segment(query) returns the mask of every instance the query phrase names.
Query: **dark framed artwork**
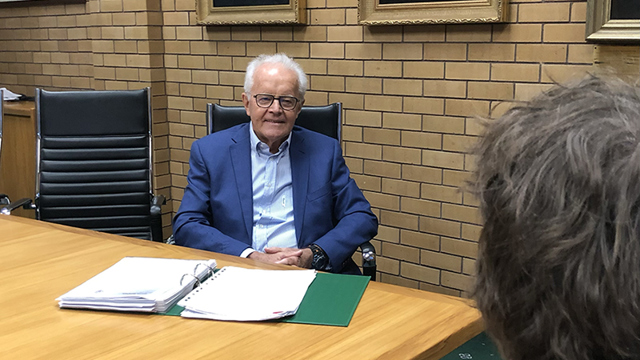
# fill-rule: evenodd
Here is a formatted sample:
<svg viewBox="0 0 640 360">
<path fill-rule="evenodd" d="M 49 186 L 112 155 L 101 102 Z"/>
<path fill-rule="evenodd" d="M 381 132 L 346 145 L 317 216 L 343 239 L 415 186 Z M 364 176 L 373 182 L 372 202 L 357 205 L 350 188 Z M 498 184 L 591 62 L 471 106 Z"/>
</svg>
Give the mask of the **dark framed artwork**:
<svg viewBox="0 0 640 360">
<path fill-rule="evenodd" d="M 587 0 L 586 40 L 593 42 L 640 43 L 640 0 Z"/>
<path fill-rule="evenodd" d="M 196 0 L 196 13 L 197 23 L 203 25 L 242 25 L 265 24 L 302 24 L 306 23 L 306 0 Z"/>
<path fill-rule="evenodd" d="M 467 23 L 487 23 L 504 22 L 507 18 L 507 0 L 379 0 L 358 0 L 358 23 L 365 25 L 393 25 Z"/>
</svg>

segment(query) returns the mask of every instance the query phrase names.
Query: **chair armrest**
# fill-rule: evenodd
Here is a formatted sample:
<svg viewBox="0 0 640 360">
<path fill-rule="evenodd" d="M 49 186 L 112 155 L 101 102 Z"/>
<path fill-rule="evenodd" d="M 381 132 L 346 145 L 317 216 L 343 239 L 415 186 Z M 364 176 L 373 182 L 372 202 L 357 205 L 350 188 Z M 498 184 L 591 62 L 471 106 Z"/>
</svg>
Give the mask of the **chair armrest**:
<svg viewBox="0 0 640 360">
<path fill-rule="evenodd" d="M 22 207 L 25 209 L 32 209 L 36 208 L 32 205 L 32 199 L 28 198 L 22 198 L 5 206 L 0 209 L 0 213 L 3 215 L 10 215 L 12 211 L 20 207 Z"/>
<path fill-rule="evenodd" d="M 165 242 L 166 244 L 175 245 L 175 239 L 173 234 L 169 236 L 170 237 L 165 240 Z"/>
<path fill-rule="evenodd" d="M 377 268 L 376 261 L 376 256 L 375 247 L 368 241 L 360 245 L 360 248 L 362 252 L 363 260 L 362 264 L 363 270 L 363 275 L 370 276 L 372 281 L 376 281 L 376 272 Z"/>
<path fill-rule="evenodd" d="M 166 198 L 162 195 L 154 195 L 151 201 L 150 213 L 151 231 L 151 240 L 158 242 L 163 242 L 162 235 L 162 230 L 161 207 L 162 205 L 166 204 Z"/>
<path fill-rule="evenodd" d="M 166 198 L 162 195 L 154 195 L 151 201 L 151 207 L 150 211 L 152 216 L 159 215 L 161 214 L 161 206 L 166 204 Z"/>
</svg>

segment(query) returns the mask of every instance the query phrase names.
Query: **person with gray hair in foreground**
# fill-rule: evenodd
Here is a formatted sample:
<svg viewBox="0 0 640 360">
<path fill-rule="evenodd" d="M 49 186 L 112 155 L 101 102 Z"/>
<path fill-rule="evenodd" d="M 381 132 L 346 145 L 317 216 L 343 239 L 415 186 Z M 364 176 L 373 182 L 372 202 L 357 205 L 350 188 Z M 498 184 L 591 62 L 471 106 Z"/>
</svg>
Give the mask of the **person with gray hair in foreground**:
<svg viewBox="0 0 640 360">
<path fill-rule="evenodd" d="M 475 296 L 489 334 L 495 339 L 502 354 L 507 360 L 546 359 L 640 359 L 640 89 L 617 79 L 591 75 L 579 81 L 556 86 L 528 102 L 515 106 L 499 119 L 489 123 L 476 149 L 477 165 L 472 182 L 485 223 L 480 235 Z"/>
</svg>

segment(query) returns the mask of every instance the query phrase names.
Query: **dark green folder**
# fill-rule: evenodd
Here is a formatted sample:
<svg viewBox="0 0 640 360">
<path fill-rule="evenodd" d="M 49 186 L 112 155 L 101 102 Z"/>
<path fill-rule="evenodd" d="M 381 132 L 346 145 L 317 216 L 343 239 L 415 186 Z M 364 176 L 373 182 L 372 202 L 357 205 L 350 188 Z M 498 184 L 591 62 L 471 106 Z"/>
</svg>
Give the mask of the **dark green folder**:
<svg viewBox="0 0 640 360">
<path fill-rule="evenodd" d="M 442 358 L 440 360 L 458 360 L 462 359 L 485 360 L 502 360 L 495 345 L 484 331 L 457 348 Z"/>
<path fill-rule="evenodd" d="M 317 273 L 315 279 L 309 287 L 295 315 L 286 318 L 274 320 L 278 322 L 285 322 L 309 324 L 339 326 L 347 327 L 370 280 L 369 276 L 335 274 L 329 273 Z M 179 316 L 183 309 L 181 306 L 175 305 L 162 315 L 168 315 Z"/>
<path fill-rule="evenodd" d="M 368 276 L 335 274 L 329 273 L 317 273 L 315 279 L 308 289 L 295 315 L 278 320 L 284 322 L 324 325 L 341 326 L 347 327 L 367 286 L 370 279 Z"/>
</svg>

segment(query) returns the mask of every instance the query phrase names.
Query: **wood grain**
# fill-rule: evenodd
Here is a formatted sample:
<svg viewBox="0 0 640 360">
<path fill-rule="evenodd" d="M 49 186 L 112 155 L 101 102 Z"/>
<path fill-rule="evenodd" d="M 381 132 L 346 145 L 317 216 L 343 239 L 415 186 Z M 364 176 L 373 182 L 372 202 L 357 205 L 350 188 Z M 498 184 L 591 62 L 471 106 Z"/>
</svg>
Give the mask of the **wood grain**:
<svg viewBox="0 0 640 360">
<path fill-rule="evenodd" d="M 640 46 L 628 45 L 611 45 L 601 44 L 594 47 L 594 66 L 599 69 L 614 74 L 630 83 L 634 84 L 640 80 Z"/>
<path fill-rule="evenodd" d="M 267 322 L 230 322 L 184 319 L 180 317 L 59 309 L 55 298 L 97 274 L 125 256 L 141 256 L 198 259 L 215 258 L 219 267 L 230 265 L 246 267 L 280 269 L 285 267 L 265 264 L 231 256 L 72 228 L 14 216 L 1 216 L 0 221 L 0 306 L 3 311 L 0 321 L 0 358 L 95 359 L 140 358 L 293 359 L 438 359 L 482 331 L 479 312 L 470 306 L 468 300 L 376 282 L 370 283 L 348 327 L 339 327 Z"/>
</svg>

